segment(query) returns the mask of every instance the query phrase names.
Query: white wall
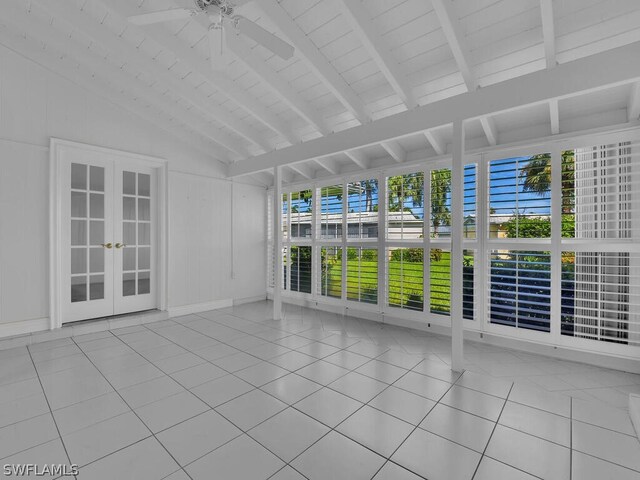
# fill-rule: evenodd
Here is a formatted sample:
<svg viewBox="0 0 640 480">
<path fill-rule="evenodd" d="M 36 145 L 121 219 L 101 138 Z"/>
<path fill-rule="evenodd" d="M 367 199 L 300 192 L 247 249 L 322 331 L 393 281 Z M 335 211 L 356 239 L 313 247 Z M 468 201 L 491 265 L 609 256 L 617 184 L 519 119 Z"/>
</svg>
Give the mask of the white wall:
<svg viewBox="0 0 640 480">
<path fill-rule="evenodd" d="M 80 87 L 0 45 L 0 336 L 34 329 L 47 324 L 49 295 L 48 272 L 48 188 L 49 138 L 54 137 L 169 159 L 170 249 L 169 307 L 256 296 L 265 295 L 264 281 L 256 283 L 252 271 L 264 268 L 264 245 L 264 223 L 255 220 L 256 212 L 264 213 L 264 188 L 235 183 L 236 199 L 246 196 L 253 204 L 245 210 L 235 201 L 236 212 L 241 218 L 247 210 L 252 221 L 240 220 L 233 228 L 240 245 L 252 245 L 251 255 L 237 256 L 235 279 L 231 279 L 230 239 L 231 209 L 231 184 L 224 178 L 224 165 L 105 99 L 97 97 Z"/>
</svg>

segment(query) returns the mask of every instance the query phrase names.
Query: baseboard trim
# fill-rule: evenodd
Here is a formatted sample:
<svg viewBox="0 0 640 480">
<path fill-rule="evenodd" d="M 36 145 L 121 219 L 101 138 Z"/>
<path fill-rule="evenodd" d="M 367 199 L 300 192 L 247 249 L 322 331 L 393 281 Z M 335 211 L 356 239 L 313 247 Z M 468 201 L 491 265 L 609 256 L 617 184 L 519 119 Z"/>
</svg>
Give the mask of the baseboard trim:
<svg viewBox="0 0 640 480">
<path fill-rule="evenodd" d="M 223 299 L 214 301 L 195 304 L 185 305 L 172 307 L 168 307 L 169 317 L 177 317 L 192 314 L 229 307 L 233 306 L 233 299 Z"/>
<path fill-rule="evenodd" d="M 256 296 L 248 297 L 241 298 L 232 300 L 234 306 L 263 301 L 267 298 L 266 293 L 265 294 Z"/>
<path fill-rule="evenodd" d="M 48 317 L 44 318 L 41 318 L 8 323 L 4 324 L 0 324 L 0 339 L 4 338 L 30 334 L 36 332 L 45 331 L 50 329 L 50 321 Z"/>
</svg>

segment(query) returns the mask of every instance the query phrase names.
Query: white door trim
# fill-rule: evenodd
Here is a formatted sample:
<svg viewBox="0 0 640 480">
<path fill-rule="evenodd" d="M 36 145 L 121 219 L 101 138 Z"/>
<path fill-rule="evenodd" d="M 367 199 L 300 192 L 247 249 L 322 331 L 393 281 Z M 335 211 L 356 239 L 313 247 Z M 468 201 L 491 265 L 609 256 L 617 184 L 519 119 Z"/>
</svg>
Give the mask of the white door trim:
<svg viewBox="0 0 640 480">
<path fill-rule="evenodd" d="M 62 324 L 61 306 L 62 260 L 62 195 L 61 186 L 62 161 L 61 156 L 65 148 L 84 150 L 88 152 L 109 154 L 141 163 L 156 169 L 158 177 L 158 254 L 157 283 L 158 287 L 157 306 L 159 310 L 167 310 L 168 284 L 167 278 L 168 268 L 168 161 L 165 159 L 97 146 L 51 137 L 49 153 L 50 157 L 49 194 L 50 203 L 49 216 L 49 293 L 50 314 L 49 323 L 50 329 L 60 328 Z"/>
</svg>

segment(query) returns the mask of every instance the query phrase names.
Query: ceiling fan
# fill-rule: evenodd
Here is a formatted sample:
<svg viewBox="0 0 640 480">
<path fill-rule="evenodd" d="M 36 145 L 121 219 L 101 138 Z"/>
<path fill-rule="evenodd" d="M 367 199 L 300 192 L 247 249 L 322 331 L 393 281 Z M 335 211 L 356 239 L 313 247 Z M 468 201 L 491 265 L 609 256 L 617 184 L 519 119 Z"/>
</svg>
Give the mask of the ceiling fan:
<svg viewBox="0 0 640 480">
<path fill-rule="evenodd" d="M 230 26 L 236 29 L 239 34 L 245 35 L 285 60 L 291 59 L 294 52 L 294 47 L 243 16 L 236 14 L 234 10 L 251 0 L 237 0 L 233 3 L 227 0 L 194 0 L 195 8 L 191 9 L 185 8 L 178 8 L 132 16 L 128 17 L 128 21 L 137 25 L 145 25 L 189 18 L 199 15 L 206 15 L 210 21 L 208 36 L 212 68 L 217 69 L 221 67 L 224 51 L 224 29 Z"/>
</svg>

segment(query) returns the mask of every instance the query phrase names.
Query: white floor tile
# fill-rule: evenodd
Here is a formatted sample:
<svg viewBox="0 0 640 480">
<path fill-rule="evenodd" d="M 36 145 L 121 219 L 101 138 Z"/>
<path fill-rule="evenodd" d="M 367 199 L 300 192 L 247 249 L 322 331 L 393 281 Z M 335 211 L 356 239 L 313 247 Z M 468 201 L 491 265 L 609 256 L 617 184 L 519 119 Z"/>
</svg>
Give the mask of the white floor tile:
<svg viewBox="0 0 640 480">
<path fill-rule="evenodd" d="M 494 427 L 494 423 L 485 419 L 451 407 L 443 404 L 438 404 L 429 413 L 420 426 L 423 429 L 441 436 L 478 452 L 482 454 L 488 442 Z"/>
<path fill-rule="evenodd" d="M 299 370 L 296 373 L 317 383 L 324 385 L 326 385 L 347 374 L 349 370 L 339 366 L 321 360 Z"/>
<path fill-rule="evenodd" d="M 18 466 L 28 464 L 37 464 L 41 466 L 45 465 L 65 465 L 70 470 L 71 466 L 60 438 L 52 440 L 3 459 L 3 464 L 15 465 Z M 57 475 L 44 475 L 36 477 L 41 480 L 50 480 L 59 476 Z M 25 475 L 9 475 L 2 478 L 7 478 L 24 479 Z"/>
<path fill-rule="evenodd" d="M 640 472 L 640 444 L 637 437 L 628 435 L 573 420 L 573 426 L 572 443 L 573 449 Z"/>
<path fill-rule="evenodd" d="M 157 360 L 153 363 L 166 374 L 170 374 L 207 362 L 204 359 L 192 353 L 188 352 L 173 357 Z"/>
<path fill-rule="evenodd" d="M 317 342 L 313 342 L 298 348 L 296 350 L 319 359 L 325 358 L 339 351 L 339 348 L 329 345 Z"/>
<path fill-rule="evenodd" d="M 392 462 L 387 462 L 374 477 L 373 480 L 420 480 L 422 478 L 405 469 Z"/>
<path fill-rule="evenodd" d="M 488 394 L 502 398 L 507 398 L 513 384 L 512 382 L 484 375 L 477 374 L 472 372 L 466 371 L 458 380 L 456 384 Z"/>
<path fill-rule="evenodd" d="M 640 480 L 640 472 L 628 469 L 582 453 L 575 450 L 572 454 L 573 458 L 572 467 L 572 480 L 601 480 L 605 479 L 626 480 Z"/>
<path fill-rule="evenodd" d="M 334 427 L 344 420 L 362 406 L 362 403 L 333 390 L 327 388 L 323 388 L 295 404 L 294 407 L 330 427 Z"/>
<path fill-rule="evenodd" d="M 474 414 L 495 422 L 496 421 L 505 402 L 503 399 L 489 395 L 480 392 L 455 385 L 442 397 L 442 403 L 461 410 Z"/>
<path fill-rule="evenodd" d="M 370 358 L 362 355 L 345 350 L 341 350 L 323 359 L 324 361 L 340 366 L 349 370 L 353 370 L 372 360 Z"/>
<path fill-rule="evenodd" d="M 375 360 L 369 362 L 356 369 L 356 372 L 383 382 L 388 384 L 392 384 L 402 376 L 407 373 L 407 370 L 387 363 Z"/>
<path fill-rule="evenodd" d="M 293 467 L 311 480 L 343 479 L 358 480 L 370 479 L 384 463 L 384 458 L 334 431 L 324 437 L 292 462 Z"/>
<path fill-rule="evenodd" d="M 451 388 L 451 384 L 447 382 L 438 379 L 413 372 L 409 372 L 393 384 L 395 386 L 430 399 L 436 401 L 437 401 Z"/>
<path fill-rule="evenodd" d="M 439 379 L 449 383 L 454 383 L 460 377 L 460 373 L 452 371 L 450 366 L 443 363 L 427 360 L 425 360 L 412 369 L 412 371 L 418 373 Z"/>
<path fill-rule="evenodd" d="M 91 399 L 54 411 L 53 414 L 60 433 L 64 436 L 87 427 L 130 411 L 130 409 L 127 405 L 117 393 L 112 392 L 101 396 Z"/>
<path fill-rule="evenodd" d="M 241 429 L 245 431 L 250 429 L 279 412 L 285 409 L 287 405 L 273 397 L 259 390 L 253 390 L 216 408 L 217 411 Z"/>
<path fill-rule="evenodd" d="M 218 367 L 228 372 L 232 372 L 232 373 L 263 362 L 261 359 L 243 352 L 239 352 L 214 360 L 212 363 Z"/>
<path fill-rule="evenodd" d="M 382 392 L 371 401 L 369 405 L 410 423 L 416 426 L 434 406 L 435 402 L 426 398 L 404 390 L 391 386 Z"/>
<path fill-rule="evenodd" d="M 508 401 L 505 406 L 499 420 L 500 424 L 544 439 L 568 447 L 571 445 L 571 424 L 569 419 L 527 406 Z"/>
<path fill-rule="evenodd" d="M 297 402 L 303 398 L 320 389 L 323 386 L 294 373 L 292 373 L 262 386 L 261 389 L 269 394 L 290 405 Z"/>
<path fill-rule="evenodd" d="M 505 464 L 497 461 L 489 457 L 485 456 L 482 459 L 473 480 L 534 480 L 537 478 L 522 471 Z"/>
<path fill-rule="evenodd" d="M 512 390 L 509 396 L 509 400 L 515 402 L 526 405 L 569 418 L 571 414 L 571 397 L 558 393 L 549 392 L 529 384 L 521 382 L 515 382 Z"/>
<path fill-rule="evenodd" d="M 162 376 L 146 382 L 141 383 L 119 390 L 120 394 L 131 408 L 135 409 L 168 397 L 184 391 L 183 387 L 170 377 L 166 376 Z"/>
<path fill-rule="evenodd" d="M 249 435 L 284 461 L 289 462 L 300 454 L 323 436 L 329 432 L 329 428 L 317 421 L 295 409 L 288 408 L 262 423 L 248 432 Z"/>
<path fill-rule="evenodd" d="M 423 361 L 423 357 L 402 353 L 394 350 L 390 350 L 385 353 L 375 358 L 378 360 L 389 363 L 396 366 L 407 369 L 411 369 Z"/>
<path fill-rule="evenodd" d="M 190 389 L 207 382 L 227 375 L 226 371 L 210 363 L 205 363 L 179 371 L 170 376 L 184 387 Z"/>
<path fill-rule="evenodd" d="M 45 414 L 0 428 L 0 458 L 4 458 L 22 451 L 50 441 L 58 437 L 58 433 L 52 417 L 50 413 Z"/>
<path fill-rule="evenodd" d="M 608 408 L 599 403 L 582 401 L 584 400 L 574 399 L 572 405 L 572 418 L 576 420 L 630 435 L 636 436 L 636 433 L 628 413 L 624 411 L 614 408 Z"/>
<path fill-rule="evenodd" d="M 191 393 L 185 391 L 143 406 L 134 410 L 136 413 L 149 428 L 152 432 L 156 433 L 197 415 L 209 409 L 210 407 Z"/>
<path fill-rule="evenodd" d="M 430 480 L 471 480 L 481 457 L 478 453 L 438 436 L 421 429 L 416 429 L 392 457 L 391 460 Z"/>
<path fill-rule="evenodd" d="M 172 427 L 158 434 L 157 437 L 160 441 L 180 464 L 184 466 L 190 463 L 221 446 L 243 433 L 240 430 L 215 411 L 211 410 Z"/>
<path fill-rule="evenodd" d="M 289 374 L 289 371 L 275 365 L 265 362 L 260 363 L 246 368 L 235 373 L 235 375 L 256 387 L 260 387 L 272 381 Z"/>
<path fill-rule="evenodd" d="M 186 467 L 186 471 L 195 480 L 211 480 L 213 473 L 219 479 L 242 479 L 265 480 L 282 468 L 285 464 L 270 452 L 246 435 L 242 435 Z"/>
<path fill-rule="evenodd" d="M 387 387 L 387 384 L 355 372 L 351 372 L 328 385 L 328 387 L 361 402 L 366 403 L 372 399 Z"/>
<path fill-rule="evenodd" d="M 32 395 L 15 399 L 8 401 L 4 401 L 0 400 L 0 427 L 2 427 L 50 412 L 45 395 L 41 391 Z"/>
<path fill-rule="evenodd" d="M 546 480 L 566 480 L 570 475 L 570 450 L 554 443 L 502 426 L 498 424 L 491 438 L 485 454 L 490 457 L 518 469 L 523 470 Z"/>
<path fill-rule="evenodd" d="M 252 385 L 232 375 L 228 375 L 223 377 L 207 382 L 192 389 L 193 393 L 212 407 L 216 407 L 224 403 L 248 392 L 254 389 Z"/>
<path fill-rule="evenodd" d="M 389 457 L 414 429 L 412 425 L 387 414 L 366 405 L 341 423 L 336 429 L 353 440 L 369 448 L 379 454 L 385 457 Z"/>
</svg>

